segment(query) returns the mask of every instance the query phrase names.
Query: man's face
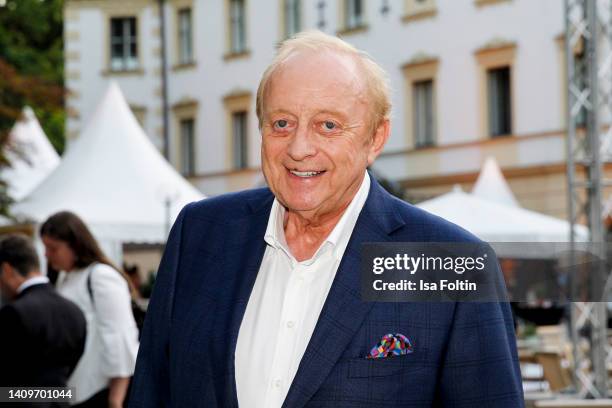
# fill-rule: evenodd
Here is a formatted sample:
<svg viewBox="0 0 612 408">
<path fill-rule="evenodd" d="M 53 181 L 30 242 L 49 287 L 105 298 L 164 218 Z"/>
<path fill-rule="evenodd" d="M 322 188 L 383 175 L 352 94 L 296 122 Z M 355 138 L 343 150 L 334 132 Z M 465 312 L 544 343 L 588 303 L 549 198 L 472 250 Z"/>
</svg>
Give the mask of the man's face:
<svg viewBox="0 0 612 408">
<path fill-rule="evenodd" d="M 53 268 L 59 271 L 69 271 L 73 269 L 76 257 L 74 253 L 67 242 L 50 237 L 46 235 L 42 235 L 42 240 L 45 247 L 45 256 Z"/>
<path fill-rule="evenodd" d="M 371 115 L 362 73 L 353 58 L 328 52 L 318 53 L 305 52 L 293 56 L 273 74 L 264 96 L 262 132 L 262 168 L 268 184 L 278 200 L 291 211 L 314 215 L 321 215 L 343 210 L 359 188 L 366 168 L 377 156 L 388 136 L 388 121 L 377 130 L 371 131 Z"/>
</svg>

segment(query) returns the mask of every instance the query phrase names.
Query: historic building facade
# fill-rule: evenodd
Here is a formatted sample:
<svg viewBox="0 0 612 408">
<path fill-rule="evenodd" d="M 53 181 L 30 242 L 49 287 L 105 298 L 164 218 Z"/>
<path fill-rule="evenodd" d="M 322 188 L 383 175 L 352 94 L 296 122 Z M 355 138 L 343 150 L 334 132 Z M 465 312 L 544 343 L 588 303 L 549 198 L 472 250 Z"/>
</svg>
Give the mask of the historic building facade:
<svg viewBox="0 0 612 408">
<path fill-rule="evenodd" d="M 167 115 L 167 149 L 170 162 L 208 196 L 250 187 L 264 182 L 260 173 L 260 138 L 254 108 L 256 88 L 262 72 L 273 57 L 276 44 L 299 30 L 316 28 L 337 35 L 369 53 L 388 71 L 393 89 L 392 137 L 374 170 L 406 187 L 406 197 L 414 202 L 447 191 L 456 183 L 470 188 L 485 157 L 495 156 L 522 206 L 560 217 L 566 217 L 565 147 L 564 138 L 566 89 L 565 85 L 563 1 L 554 0 L 116 0 L 66 0 L 65 13 L 66 84 L 69 89 L 67 134 L 77 138 L 109 80 L 116 79 L 146 132 L 161 151 L 164 147 L 164 111 Z M 162 62 L 165 53 L 168 90 L 164 93 Z M 164 25 L 162 30 L 159 4 L 163 4 Z M 576 49 L 576 59 L 583 53 Z"/>
</svg>

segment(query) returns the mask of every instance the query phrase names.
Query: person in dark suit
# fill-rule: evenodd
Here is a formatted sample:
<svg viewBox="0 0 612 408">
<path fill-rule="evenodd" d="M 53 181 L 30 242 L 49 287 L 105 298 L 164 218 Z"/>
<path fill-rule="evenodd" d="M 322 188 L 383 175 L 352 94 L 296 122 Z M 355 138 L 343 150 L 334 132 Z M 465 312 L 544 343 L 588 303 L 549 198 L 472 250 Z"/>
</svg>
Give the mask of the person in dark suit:
<svg viewBox="0 0 612 408">
<path fill-rule="evenodd" d="M 86 334 L 86 324 L 84 315 L 74 303 L 60 296 L 50 284 L 47 278 L 40 273 L 38 257 L 33 245 L 27 237 L 20 235 L 8 235 L 0 240 L 0 288 L 5 299 L 9 301 L 0 311 L 0 386 L 65 387 L 68 379 L 84 350 Z"/>
<path fill-rule="evenodd" d="M 390 134 L 390 94 L 383 70 L 370 58 L 340 39 L 317 32 L 306 32 L 284 42 L 259 84 L 256 107 L 262 139 L 262 169 L 269 187 L 210 198 L 186 206 L 176 219 L 163 255 L 143 331 L 130 402 L 131 407 L 192 407 L 341 408 L 395 406 L 409 407 L 500 407 L 515 408 L 525 406 L 510 307 L 505 302 L 368 302 L 361 299 L 360 247 L 365 243 L 422 242 L 456 242 L 482 244 L 475 236 L 455 225 L 389 195 L 366 170 L 382 150 Z M 377 345 L 395 343 L 397 353 L 375 353 Z"/>
</svg>

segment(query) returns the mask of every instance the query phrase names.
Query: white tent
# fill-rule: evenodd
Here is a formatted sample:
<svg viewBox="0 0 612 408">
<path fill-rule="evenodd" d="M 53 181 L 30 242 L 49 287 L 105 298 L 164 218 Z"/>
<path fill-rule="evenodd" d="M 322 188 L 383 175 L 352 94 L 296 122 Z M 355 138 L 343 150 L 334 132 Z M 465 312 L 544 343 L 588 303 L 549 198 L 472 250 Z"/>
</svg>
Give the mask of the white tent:
<svg viewBox="0 0 612 408">
<path fill-rule="evenodd" d="M 475 184 L 472 190 L 472 194 L 477 197 L 483 198 L 497 203 L 516 207 L 520 207 L 516 199 L 504 177 L 496 160 L 492 157 L 488 157 L 485 162 L 482 168 Z"/>
<path fill-rule="evenodd" d="M 457 185 L 453 191 L 420 203 L 417 206 L 427 211 L 444 218 L 464 228 L 485 241 L 490 242 L 569 242 L 569 225 L 567 221 L 525 209 L 497 203 L 463 192 Z M 588 237 L 588 229 L 583 226 L 576 226 L 577 241 L 586 241 Z"/>
<path fill-rule="evenodd" d="M 22 118 L 16 122 L 9 135 L 9 148 L 6 152 L 6 156 L 12 166 L 2 169 L 2 178 L 7 182 L 9 196 L 16 201 L 21 200 L 29 193 L 53 171 L 60 162 L 59 156 L 55 151 L 41 127 L 32 109 L 26 106 L 23 111 Z"/>
<path fill-rule="evenodd" d="M 175 218 L 182 207 L 188 203 L 203 198 L 202 194 L 184 179 L 168 164 L 141 129 L 116 83 L 112 82 L 79 138 L 71 145 L 57 169 L 25 199 L 13 206 L 12 210 L 15 215 L 29 218 L 39 223 L 55 212 L 63 210 L 73 211 L 87 222 L 110 256 L 117 260 L 121 258 L 121 244 L 125 242 L 139 242 L 154 243 L 165 242 L 168 226 Z"/>
</svg>

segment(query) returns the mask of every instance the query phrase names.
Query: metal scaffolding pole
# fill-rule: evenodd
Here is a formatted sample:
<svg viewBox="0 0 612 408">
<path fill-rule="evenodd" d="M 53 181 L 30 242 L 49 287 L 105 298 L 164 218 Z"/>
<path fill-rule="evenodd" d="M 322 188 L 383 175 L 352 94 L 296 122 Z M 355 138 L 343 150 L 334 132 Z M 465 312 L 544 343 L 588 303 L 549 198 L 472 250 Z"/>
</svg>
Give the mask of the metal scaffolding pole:
<svg viewBox="0 0 612 408">
<path fill-rule="evenodd" d="M 590 232 L 590 242 L 596 256 L 605 261 L 604 234 L 602 223 L 602 189 L 604 184 L 600 152 L 602 141 L 610 138 L 610 127 L 603 133 L 602 118 L 606 118 L 609 125 L 612 110 L 611 73 L 612 0 L 565 0 L 565 21 L 566 25 L 565 44 L 567 75 L 567 151 L 568 217 L 570 224 L 570 240 L 573 247 L 576 239 L 574 225 L 583 219 L 587 222 Z M 572 301 L 570 322 L 574 361 L 574 380 L 579 394 L 584 397 L 599 398 L 608 396 L 607 362 L 610 356 L 607 340 L 607 311 L 605 302 L 590 298 L 583 302 Z M 601 281 L 599 273 L 608 274 L 607 269 L 591 273 L 592 293 L 596 293 Z M 582 55 L 580 70 L 576 66 L 577 55 Z M 584 126 L 584 131 L 576 132 L 579 123 Z M 578 181 L 578 169 L 585 180 Z M 578 299 L 574 285 L 573 300 Z M 604 299 L 609 297 L 604 289 Z"/>
</svg>

